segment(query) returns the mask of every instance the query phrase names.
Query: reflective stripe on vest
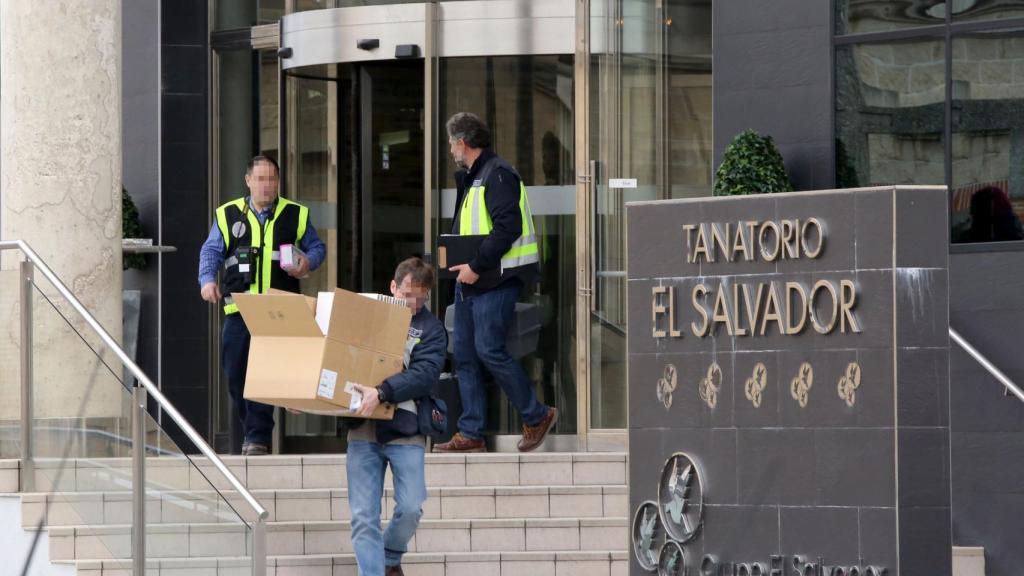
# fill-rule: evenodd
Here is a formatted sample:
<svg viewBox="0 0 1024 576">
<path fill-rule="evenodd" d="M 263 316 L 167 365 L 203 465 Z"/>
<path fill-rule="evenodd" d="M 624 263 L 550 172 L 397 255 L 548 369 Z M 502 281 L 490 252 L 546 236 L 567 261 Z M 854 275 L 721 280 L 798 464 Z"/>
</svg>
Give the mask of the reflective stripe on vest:
<svg viewBox="0 0 1024 576">
<path fill-rule="evenodd" d="M 509 269 L 539 262 L 539 253 L 537 240 L 525 185 L 520 181 L 520 193 L 519 206 L 522 222 L 521 235 L 512 244 L 510 248 L 501 258 L 501 270 Z M 472 187 L 467 191 L 460 214 L 459 235 L 485 235 L 490 233 L 493 228 L 492 220 L 486 206 L 484 185 Z"/>
<path fill-rule="evenodd" d="M 232 205 L 246 214 L 251 232 L 251 245 L 264 247 L 260 259 L 262 270 L 258 277 L 260 284 L 252 283 L 249 287 L 249 292 L 255 294 L 267 292 L 271 285 L 271 278 L 273 263 L 280 260 L 280 253 L 274 249 L 274 223 L 289 204 L 294 204 L 299 210 L 299 219 L 296 237 L 296 243 L 304 236 L 308 222 L 308 208 L 280 197 L 275 212 L 267 227 L 265 240 L 261 243 L 263 228 L 253 210 L 245 208 L 246 199 L 242 198 L 228 203 L 218 208 L 216 213 L 218 226 L 221 230 L 226 250 L 228 249 L 231 239 L 227 221 L 226 208 Z M 224 309 L 225 314 L 238 313 L 237 305 L 226 295 Z M 224 268 L 238 265 L 237 257 L 229 257 L 223 264 Z"/>
<path fill-rule="evenodd" d="M 244 212 L 247 216 L 248 225 L 251 232 L 251 244 L 257 247 L 260 243 L 261 227 L 257 217 L 251 209 L 246 209 L 246 199 L 242 198 L 225 204 L 217 209 L 216 214 L 217 222 L 223 239 L 226 252 L 234 239 L 230 232 L 226 211 L 228 206 L 234 206 L 239 210 Z M 237 305 L 231 300 L 229 295 L 225 295 L 225 301 L 224 310 L 225 314 L 238 313 Z M 232 257 L 225 260 L 223 265 L 225 269 L 238 265 L 237 257 Z M 249 289 L 250 293 L 259 293 L 259 288 L 256 283 L 251 283 Z"/>
</svg>

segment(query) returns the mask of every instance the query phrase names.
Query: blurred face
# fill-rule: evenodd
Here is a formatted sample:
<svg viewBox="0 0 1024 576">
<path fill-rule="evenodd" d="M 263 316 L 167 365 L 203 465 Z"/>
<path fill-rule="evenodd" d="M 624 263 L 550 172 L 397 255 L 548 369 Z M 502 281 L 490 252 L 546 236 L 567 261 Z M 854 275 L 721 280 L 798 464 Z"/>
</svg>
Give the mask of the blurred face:
<svg viewBox="0 0 1024 576">
<path fill-rule="evenodd" d="M 459 168 L 465 169 L 468 168 L 466 161 L 466 145 L 464 139 L 449 137 L 450 151 L 454 161 L 455 165 Z"/>
<path fill-rule="evenodd" d="M 260 208 L 268 207 L 277 197 L 279 180 L 278 175 L 273 165 L 269 162 L 261 161 L 256 164 L 253 168 L 252 173 L 245 176 L 245 181 L 253 201 L 253 204 Z"/>
<path fill-rule="evenodd" d="M 429 294 L 429 287 L 417 285 L 412 283 L 410 274 L 406 276 L 400 285 L 392 279 L 391 286 L 391 291 L 393 296 L 406 300 L 407 304 L 412 310 L 414 314 L 418 313 L 428 298 Z"/>
</svg>

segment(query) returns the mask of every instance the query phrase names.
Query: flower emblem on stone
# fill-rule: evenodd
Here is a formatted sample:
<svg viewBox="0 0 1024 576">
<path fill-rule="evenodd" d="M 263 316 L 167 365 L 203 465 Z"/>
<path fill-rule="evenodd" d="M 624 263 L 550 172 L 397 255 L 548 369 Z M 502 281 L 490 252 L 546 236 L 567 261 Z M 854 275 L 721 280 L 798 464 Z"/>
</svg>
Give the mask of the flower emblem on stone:
<svg viewBox="0 0 1024 576">
<path fill-rule="evenodd" d="M 851 362 L 847 367 L 844 376 L 840 378 L 837 388 L 839 397 L 843 399 L 849 407 L 854 407 L 856 400 L 856 390 L 860 387 L 861 379 L 861 370 L 859 366 L 856 362 Z"/>
<path fill-rule="evenodd" d="M 666 364 L 663 375 L 657 382 L 657 395 L 658 399 L 664 406 L 667 411 L 672 406 L 672 394 L 677 386 L 677 368 L 672 364 Z"/>
<path fill-rule="evenodd" d="M 799 368 L 797 377 L 794 378 L 791 383 L 791 395 L 799 404 L 802 408 L 806 407 L 809 397 L 809 391 L 813 384 L 813 367 L 807 362 L 803 362 Z"/>
<path fill-rule="evenodd" d="M 700 381 L 699 386 L 699 396 L 710 408 L 714 408 L 717 402 L 717 394 L 721 386 L 722 378 L 722 373 L 721 369 L 717 363 L 713 362 L 709 367 L 705 378 Z"/>
<path fill-rule="evenodd" d="M 754 367 L 752 376 L 746 380 L 745 387 L 745 394 L 747 399 L 757 408 L 761 405 L 763 391 L 765 390 L 767 383 L 767 369 L 763 363 L 759 362 Z"/>
</svg>

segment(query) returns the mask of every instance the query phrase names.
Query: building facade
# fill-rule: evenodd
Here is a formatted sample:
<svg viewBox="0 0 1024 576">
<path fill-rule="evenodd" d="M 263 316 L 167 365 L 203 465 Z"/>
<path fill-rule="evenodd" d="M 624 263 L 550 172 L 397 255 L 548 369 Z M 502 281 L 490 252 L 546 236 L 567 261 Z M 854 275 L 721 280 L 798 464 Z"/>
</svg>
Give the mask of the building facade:
<svg viewBox="0 0 1024 576">
<path fill-rule="evenodd" d="M 328 0 L 198 0 L 124 2 L 124 182 L 142 211 L 145 231 L 178 252 L 151 259 L 147 270 L 127 273 L 126 282 L 144 290 L 139 359 L 199 427 L 224 447 L 229 430 L 226 386 L 218 364 L 218 312 L 200 300 L 195 282 L 196 257 L 218 204 L 242 195 L 244 163 L 258 151 L 276 156 L 282 165 L 282 193 L 311 207 L 313 220 L 328 246 L 328 259 L 302 289 L 384 290 L 394 263 L 409 254 L 432 258 L 438 234 L 449 231 L 454 207 L 453 166 L 447 153 L 444 122 L 454 111 L 475 111 L 494 128 L 496 151 L 517 167 L 527 184 L 542 245 L 542 282 L 521 300 L 537 319 L 536 333 L 524 335 L 523 361 L 543 400 L 560 408 L 555 449 L 623 449 L 626 424 L 625 202 L 638 200 L 708 196 L 725 149 L 736 134 L 749 128 L 774 137 L 796 190 L 892 184 L 950 185 L 953 241 L 1020 240 L 1018 211 L 1024 190 L 1020 105 L 1024 100 L 1024 11 L 1017 2 L 996 0 L 886 2 L 859 0 L 713 3 L 709 0 L 554 0 L 403 2 Z M 278 448 L 286 453 L 343 449 L 330 418 L 282 415 Z M 489 410 L 490 431 L 499 436 L 518 433 L 518 420 L 495 387 Z M 432 306 L 442 316 L 452 298 L 452 286 L 442 281 L 434 291 Z"/>
</svg>

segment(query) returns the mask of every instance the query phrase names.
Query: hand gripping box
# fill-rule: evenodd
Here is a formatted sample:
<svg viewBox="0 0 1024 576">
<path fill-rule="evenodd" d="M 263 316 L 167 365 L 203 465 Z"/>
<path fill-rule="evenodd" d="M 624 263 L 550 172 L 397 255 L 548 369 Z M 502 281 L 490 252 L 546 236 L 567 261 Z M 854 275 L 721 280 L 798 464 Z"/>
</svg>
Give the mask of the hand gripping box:
<svg viewBox="0 0 1024 576">
<path fill-rule="evenodd" d="M 251 340 L 244 393 L 245 399 L 303 411 L 351 417 L 351 383 L 377 387 L 386 378 L 403 370 L 403 355 L 411 318 L 411 310 L 406 306 L 374 299 L 336 288 L 332 299 L 320 299 L 330 308 L 326 335 L 316 323 L 316 300 L 302 295 L 277 292 L 265 294 L 232 294 L 233 298 L 252 336 Z M 392 419 L 395 406 L 383 405 L 375 410 L 371 419 Z"/>
</svg>

